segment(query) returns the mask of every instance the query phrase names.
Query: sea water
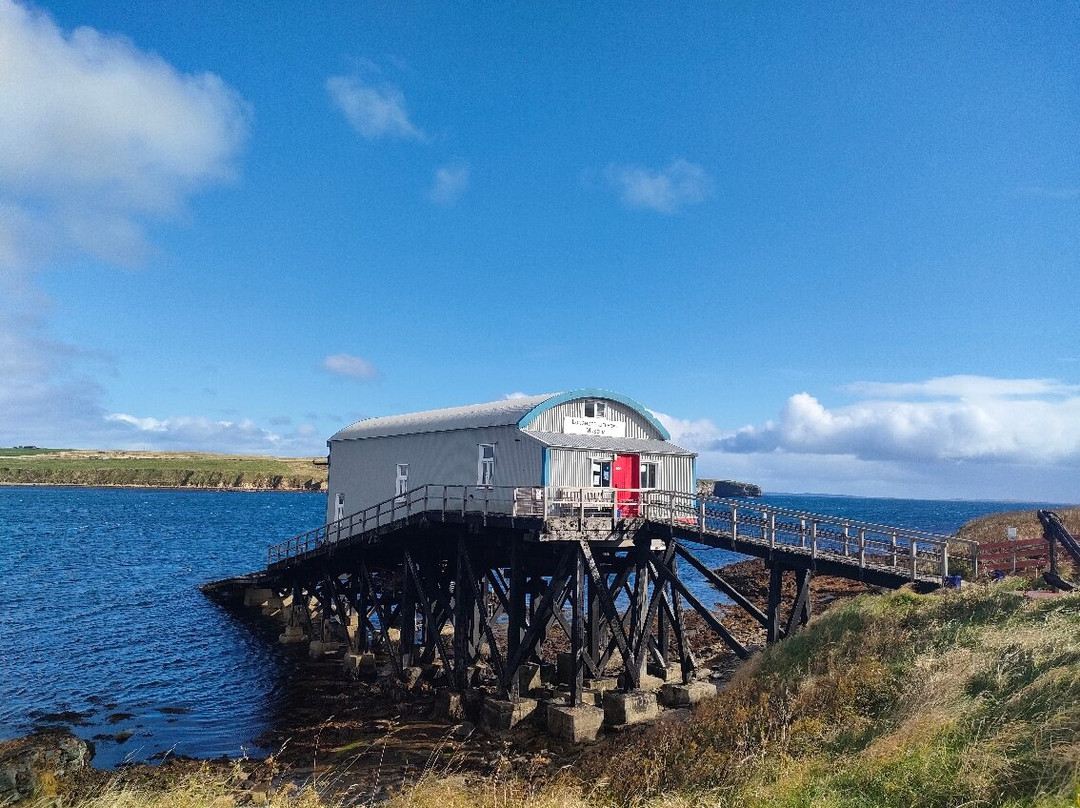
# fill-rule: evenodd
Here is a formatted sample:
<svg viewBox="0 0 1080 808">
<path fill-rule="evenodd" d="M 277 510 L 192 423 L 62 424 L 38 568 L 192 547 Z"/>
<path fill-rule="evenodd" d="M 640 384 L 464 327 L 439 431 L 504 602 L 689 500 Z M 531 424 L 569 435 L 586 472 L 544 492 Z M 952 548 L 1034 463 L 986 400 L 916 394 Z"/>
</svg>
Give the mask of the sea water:
<svg viewBox="0 0 1080 808">
<path fill-rule="evenodd" d="M 21 735 L 43 726 L 60 724 L 97 743 L 96 765 L 103 768 L 168 752 L 203 757 L 261 752 L 252 743 L 285 707 L 290 658 L 269 638 L 208 601 L 197 589 L 201 584 L 265 567 L 266 546 L 323 523 L 326 495 L 307 493 L 249 493 L 130 489 L 0 487 L 0 661 L 0 738 Z M 771 495 L 757 501 L 793 509 L 949 534 L 968 520 L 987 513 L 1034 507 L 1042 504 Z M 696 554 L 713 568 L 742 558 L 724 550 L 705 549 Z M 696 590 L 707 605 L 722 600 L 714 590 Z"/>
</svg>

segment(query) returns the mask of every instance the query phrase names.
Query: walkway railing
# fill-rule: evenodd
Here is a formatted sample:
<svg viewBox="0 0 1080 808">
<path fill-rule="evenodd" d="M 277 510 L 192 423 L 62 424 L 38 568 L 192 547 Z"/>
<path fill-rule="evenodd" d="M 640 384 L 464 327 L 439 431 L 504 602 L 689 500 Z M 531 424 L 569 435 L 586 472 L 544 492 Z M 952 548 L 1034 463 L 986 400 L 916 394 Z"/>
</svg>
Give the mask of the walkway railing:
<svg viewBox="0 0 1080 808">
<path fill-rule="evenodd" d="M 695 534 L 702 543 L 746 544 L 831 560 L 850 567 L 871 568 L 898 573 L 913 580 L 943 578 L 956 569 L 955 558 L 959 557 L 973 578 L 977 573 L 978 556 L 977 543 L 929 532 L 797 511 L 749 501 L 697 496 L 680 492 L 600 488 L 425 485 L 273 546 L 268 549 L 268 564 L 275 564 L 347 539 L 373 540 L 390 525 L 421 515 L 433 520 L 446 519 L 448 515 L 477 515 L 486 524 L 488 516 L 541 518 L 547 533 L 614 531 L 627 522 L 643 521 L 678 529 L 682 535 Z"/>
</svg>

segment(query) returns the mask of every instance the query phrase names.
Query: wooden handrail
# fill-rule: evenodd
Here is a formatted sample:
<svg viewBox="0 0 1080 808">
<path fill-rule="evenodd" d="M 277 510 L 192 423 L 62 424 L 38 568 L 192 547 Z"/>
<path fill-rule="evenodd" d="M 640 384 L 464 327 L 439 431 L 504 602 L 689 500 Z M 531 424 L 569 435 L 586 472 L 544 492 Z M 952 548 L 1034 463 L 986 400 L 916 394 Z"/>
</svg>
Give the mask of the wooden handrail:
<svg viewBox="0 0 1080 808">
<path fill-rule="evenodd" d="M 703 536 L 716 536 L 732 544 L 743 543 L 807 554 L 811 560 L 827 557 L 854 566 L 891 570 L 913 579 L 947 575 L 952 554 L 967 555 L 978 565 L 977 543 L 926 531 L 811 513 L 764 504 L 657 489 L 480 486 L 431 484 L 420 486 L 268 548 L 268 564 L 277 564 L 337 542 L 364 536 L 393 524 L 422 514 L 445 521 L 448 513 L 462 518 L 474 513 L 486 525 L 492 515 L 539 517 L 548 528 L 558 518 L 573 517 L 580 532 L 596 517 L 616 522 L 641 518 L 670 528 L 685 527 Z"/>
</svg>

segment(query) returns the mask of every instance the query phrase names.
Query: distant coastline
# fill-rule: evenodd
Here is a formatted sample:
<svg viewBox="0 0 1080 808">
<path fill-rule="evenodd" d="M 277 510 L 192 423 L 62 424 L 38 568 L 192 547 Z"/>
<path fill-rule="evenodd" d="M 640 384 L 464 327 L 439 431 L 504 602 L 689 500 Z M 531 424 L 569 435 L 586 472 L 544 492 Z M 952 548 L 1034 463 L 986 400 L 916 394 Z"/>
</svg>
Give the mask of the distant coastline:
<svg viewBox="0 0 1080 808">
<path fill-rule="evenodd" d="M 46 449 L 35 447 L 0 448 L 0 485 L 41 487 L 56 486 L 145 489 L 232 491 L 291 491 L 326 493 L 327 466 L 315 464 L 319 459 L 216 454 L 192 452 L 155 452 Z"/>
</svg>

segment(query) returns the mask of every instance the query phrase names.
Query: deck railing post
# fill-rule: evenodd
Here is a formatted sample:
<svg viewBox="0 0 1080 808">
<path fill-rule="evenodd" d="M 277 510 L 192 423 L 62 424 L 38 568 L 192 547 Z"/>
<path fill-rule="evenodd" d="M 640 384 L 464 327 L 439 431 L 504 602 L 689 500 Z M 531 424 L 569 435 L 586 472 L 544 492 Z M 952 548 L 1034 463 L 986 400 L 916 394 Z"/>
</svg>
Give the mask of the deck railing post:
<svg viewBox="0 0 1080 808">
<path fill-rule="evenodd" d="M 731 535 L 733 544 L 738 538 L 738 508 L 734 504 L 731 508 Z"/>
<path fill-rule="evenodd" d="M 862 568 L 866 566 L 866 529 L 860 528 L 858 532 L 858 552 L 859 566 Z"/>
<path fill-rule="evenodd" d="M 910 561 L 910 577 L 912 581 L 916 580 L 917 574 L 917 551 L 918 543 L 916 539 L 913 537 L 909 539 Z"/>
<path fill-rule="evenodd" d="M 584 489 L 577 489 L 577 493 L 579 501 L 579 532 L 584 531 Z"/>
<path fill-rule="evenodd" d="M 799 523 L 799 533 L 800 547 L 805 549 L 806 543 L 806 522 L 805 518 L 800 518 Z"/>
<path fill-rule="evenodd" d="M 948 576 L 949 565 L 948 542 L 944 540 L 941 544 L 941 576 L 943 580 Z"/>
<path fill-rule="evenodd" d="M 669 495 L 669 527 L 674 527 L 675 502 L 675 495 L 672 491 Z"/>
<path fill-rule="evenodd" d="M 775 513 L 770 512 L 768 516 L 769 534 L 769 542 L 768 542 L 770 549 L 775 548 L 776 534 L 776 517 Z"/>
<path fill-rule="evenodd" d="M 817 556 L 817 547 L 818 525 L 818 521 L 812 520 L 810 528 L 811 558 L 816 560 Z"/>
<path fill-rule="evenodd" d="M 897 555 L 897 536 L 895 531 L 890 533 L 890 567 L 896 567 L 898 562 Z"/>
<path fill-rule="evenodd" d="M 468 494 L 468 486 L 462 486 L 461 507 L 461 515 L 463 519 L 466 515 L 466 510 Z"/>
<path fill-rule="evenodd" d="M 846 558 L 850 555 L 849 540 L 849 525 L 845 523 L 843 526 L 843 554 Z"/>
<path fill-rule="evenodd" d="M 705 503 L 702 498 L 699 502 L 699 535 L 703 534 L 705 530 Z"/>
</svg>

